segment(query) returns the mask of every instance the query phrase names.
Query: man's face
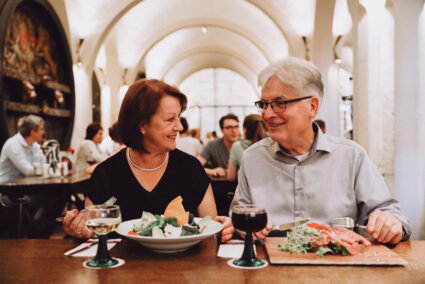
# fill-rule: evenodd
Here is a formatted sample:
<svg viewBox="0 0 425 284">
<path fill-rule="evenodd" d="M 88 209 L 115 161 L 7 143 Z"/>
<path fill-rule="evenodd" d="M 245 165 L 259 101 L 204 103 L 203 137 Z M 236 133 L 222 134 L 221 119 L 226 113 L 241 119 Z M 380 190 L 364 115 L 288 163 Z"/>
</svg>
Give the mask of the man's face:
<svg viewBox="0 0 425 284">
<path fill-rule="evenodd" d="M 232 143 L 238 140 L 240 136 L 239 124 L 238 121 L 237 121 L 233 119 L 225 119 L 223 122 L 223 128 L 220 130 L 222 131 L 224 140 L 225 140 Z"/>
<path fill-rule="evenodd" d="M 318 99 L 315 97 L 299 101 L 287 104 L 284 112 L 277 113 L 273 111 L 270 105 L 261 113 L 271 138 L 279 143 L 283 147 L 291 146 L 298 143 L 299 140 L 304 138 L 307 133 L 312 130 L 312 121 L 317 111 L 318 103 Z M 261 100 L 267 102 L 291 100 L 301 97 L 293 88 L 282 83 L 276 76 L 272 76 L 263 87 L 262 92 Z"/>
<path fill-rule="evenodd" d="M 36 142 L 40 144 L 42 143 L 44 139 L 45 133 L 44 125 L 39 125 L 37 129 L 38 130 L 31 130 L 31 134 Z"/>
</svg>

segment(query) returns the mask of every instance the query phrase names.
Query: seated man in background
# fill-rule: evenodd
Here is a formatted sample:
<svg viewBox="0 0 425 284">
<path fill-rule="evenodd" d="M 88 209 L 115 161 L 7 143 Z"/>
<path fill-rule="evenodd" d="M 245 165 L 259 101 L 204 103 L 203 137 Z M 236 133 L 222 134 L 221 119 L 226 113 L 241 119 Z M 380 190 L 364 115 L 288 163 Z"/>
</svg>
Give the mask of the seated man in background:
<svg viewBox="0 0 425 284">
<path fill-rule="evenodd" d="M 176 140 L 176 147 L 180 150 L 185 152 L 195 157 L 200 154 L 201 150 L 202 150 L 202 146 L 199 140 L 189 135 L 189 129 L 187 121 L 184 117 L 180 117 L 180 122 L 182 125 L 183 129 L 179 134 L 179 135 Z"/>
<path fill-rule="evenodd" d="M 45 131 L 44 127 L 45 123 L 41 117 L 33 115 L 29 115 L 20 118 L 18 121 L 18 133 L 8 139 L 3 146 L 0 157 L 0 182 L 3 182 L 35 174 L 34 163 L 41 163 L 45 162 L 45 158 L 39 144 L 44 140 Z M 50 228 L 54 225 L 54 217 L 59 215 L 64 206 L 64 197 L 59 195 L 53 197 L 33 194 L 24 196 L 26 206 L 30 211 L 31 216 L 33 216 L 32 224 L 29 225 L 32 234 L 31 236 L 37 237 L 41 235 L 45 235 Z M 14 207 L 17 203 L 5 195 L 0 197 L 6 207 Z"/>
<path fill-rule="evenodd" d="M 264 230 L 254 235 L 260 239 L 268 235 L 274 225 L 310 217 L 316 222 L 329 224 L 334 217 L 351 217 L 360 225 L 367 225 L 367 232 L 379 242 L 393 244 L 409 239 L 411 232 L 407 219 L 400 209 L 400 205 L 390 194 L 381 175 L 377 170 L 362 147 L 353 141 L 340 137 L 333 137 L 322 133 L 313 121 L 323 97 L 323 85 L 320 73 L 313 64 L 301 59 L 289 57 L 265 68 L 259 75 L 259 84 L 262 88 L 261 100 L 255 103 L 261 114 L 271 137 L 262 140 L 244 151 L 238 178 L 238 185 L 232 205 L 252 203 L 266 208 L 270 222 Z"/>
<path fill-rule="evenodd" d="M 239 120 L 237 116 L 230 113 L 220 118 L 219 123 L 223 136 L 222 138 L 212 140 L 204 147 L 201 153 L 197 158 L 205 168 L 206 172 L 209 176 L 218 177 L 225 177 L 229 158 L 229 153 L 232 146 L 234 142 L 238 140 L 240 136 L 239 124 Z"/>
</svg>

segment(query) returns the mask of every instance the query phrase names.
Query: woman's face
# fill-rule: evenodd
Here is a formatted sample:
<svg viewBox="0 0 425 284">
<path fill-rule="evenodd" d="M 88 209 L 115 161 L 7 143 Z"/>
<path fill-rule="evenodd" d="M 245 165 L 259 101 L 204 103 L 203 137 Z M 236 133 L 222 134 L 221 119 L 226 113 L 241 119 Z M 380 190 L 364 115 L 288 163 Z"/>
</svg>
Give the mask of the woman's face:
<svg viewBox="0 0 425 284">
<path fill-rule="evenodd" d="M 100 129 L 93 138 L 94 139 L 92 139 L 95 144 L 98 144 L 102 142 L 103 138 L 103 131 L 104 130 Z"/>
<path fill-rule="evenodd" d="M 167 95 L 160 100 L 157 112 L 152 116 L 149 124 L 143 125 L 141 126 L 140 131 L 145 132 L 143 140 L 144 139 L 145 148 L 150 152 L 163 152 L 174 150 L 176 147 L 176 138 L 179 132 L 183 130 L 179 117 L 181 110 L 180 102 L 177 98 Z"/>
</svg>

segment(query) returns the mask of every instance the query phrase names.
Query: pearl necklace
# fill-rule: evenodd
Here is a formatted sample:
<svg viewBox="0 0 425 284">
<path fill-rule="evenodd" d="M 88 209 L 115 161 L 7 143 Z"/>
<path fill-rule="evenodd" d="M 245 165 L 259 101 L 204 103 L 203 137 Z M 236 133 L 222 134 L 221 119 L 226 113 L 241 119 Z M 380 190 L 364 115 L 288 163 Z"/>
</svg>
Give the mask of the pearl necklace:
<svg viewBox="0 0 425 284">
<path fill-rule="evenodd" d="M 149 168 L 151 169 L 145 168 L 143 168 L 137 165 L 131 158 L 130 154 L 130 150 L 128 147 L 127 154 L 128 158 L 131 164 L 136 168 L 143 171 L 150 172 L 157 170 L 162 167 L 165 163 L 169 155 L 169 152 L 167 152 L 166 156 L 160 165 L 154 168 Z"/>
</svg>

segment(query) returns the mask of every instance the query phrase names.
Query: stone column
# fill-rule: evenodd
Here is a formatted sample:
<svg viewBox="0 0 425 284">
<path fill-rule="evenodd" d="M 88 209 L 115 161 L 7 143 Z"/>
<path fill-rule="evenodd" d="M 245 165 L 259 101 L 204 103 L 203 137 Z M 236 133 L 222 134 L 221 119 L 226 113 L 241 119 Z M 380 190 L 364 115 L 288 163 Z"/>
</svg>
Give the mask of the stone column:
<svg viewBox="0 0 425 284">
<path fill-rule="evenodd" d="M 418 238 L 423 215 L 424 199 L 424 162 L 423 151 L 425 143 L 424 134 L 424 94 L 423 85 L 424 78 L 423 51 L 424 45 L 420 46 L 424 37 L 423 30 L 420 26 L 420 16 L 423 12 L 424 2 L 420 0 L 393 0 L 395 21 L 395 141 L 395 177 L 394 181 L 395 197 L 401 202 L 402 208 L 407 215 L 411 224 L 413 232 L 412 238 Z"/>
<path fill-rule="evenodd" d="M 313 62 L 321 72 L 325 89 L 324 92 L 324 97 L 317 117 L 325 120 L 327 133 L 336 136 L 340 136 L 340 126 L 339 105 L 340 99 L 338 91 L 338 82 L 337 84 L 338 74 L 337 69 L 333 62 L 333 51 L 332 49 L 334 40 L 332 32 L 333 16 L 334 14 L 335 0 L 326 0 L 316 4 L 315 27 L 313 39 L 312 58 Z"/>
<path fill-rule="evenodd" d="M 394 88 L 394 66 L 393 19 L 387 8 L 384 0 L 367 1 L 348 0 L 349 9 L 353 22 L 353 67 L 354 89 L 353 105 L 354 129 L 354 140 L 363 146 L 378 169 L 384 177 L 390 191 L 393 192 L 393 143 L 394 139 L 393 124 L 394 116 L 393 112 Z"/>
</svg>

